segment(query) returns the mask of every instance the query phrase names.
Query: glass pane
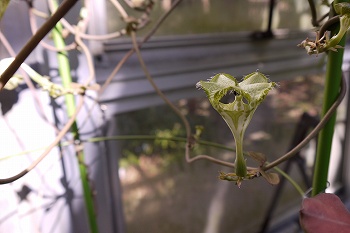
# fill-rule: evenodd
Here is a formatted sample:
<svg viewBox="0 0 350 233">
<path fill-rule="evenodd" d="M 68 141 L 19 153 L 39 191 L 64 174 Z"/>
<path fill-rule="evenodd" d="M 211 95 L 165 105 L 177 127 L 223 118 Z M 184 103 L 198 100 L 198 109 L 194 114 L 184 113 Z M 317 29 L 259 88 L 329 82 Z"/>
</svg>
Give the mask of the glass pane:
<svg viewBox="0 0 350 233">
<path fill-rule="evenodd" d="M 190 34 L 247 31 L 266 30 L 268 24 L 269 12 L 269 0 L 198 0 L 188 0 L 182 2 L 168 18 L 157 31 L 157 35 L 173 35 Z M 303 0 L 281 0 L 276 2 L 274 9 L 272 25 L 272 29 L 311 29 L 311 17 L 309 13 L 309 9 L 308 2 Z M 155 2 L 154 8 L 151 14 L 151 24 L 144 29 L 140 31 L 141 34 L 146 32 L 151 26 L 171 5 L 171 0 L 159 0 Z M 108 29 L 110 32 L 120 30 L 124 24 L 120 19 L 120 15 L 108 1 Z M 135 14 L 135 11 L 130 10 L 126 5 L 125 9 L 132 15 L 139 17 L 140 13 Z"/>
<path fill-rule="evenodd" d="M 184 156 L 184 143 L 180 142 L 163 140 L 134 140 L 121 142 L 123 157 L 120 164 L 120 172 L 123 188 L 123 198 L 128 232 L 138 233 L 145 232 L 189 233 L 196 232 L 258 232 L 275 189 L 262 178 L 244 181 L 240 189 L 231 182 L 222 181 L 217 178 L 219 171 L 231 172 L 230 169 L 205 161 L 198 161 L 191 164 L 186 164 Z M 269 94 L 266 100 L 257 110 L 245 135 L 245 149 L 264 153 L 270 162 L 279 157 L 287 151 L 294 135 L 296 125 L 303 111 L 315 116 L 319 112 L 322 101 L 323 83 L 323 76 L 317 75 L 296 77 L 292 80 L 280 82 L 279 87 Z M 119 134 L 137 134 L 156 135 L 162 137 L 183 137 L 185 133 L 177 116 L 166 106 L 159 106 L 116 116 Z M 219 115 L 210 105 L 206 98 L 182 99 L 177 103 L 183 113 L 185 113 L 192 126 L 202 125 L 204 129 L 200 139 L 218 143 L 233 148 L 234 142 L 230 131 Z M 301 197 L 291 185 L 287 183 L 284 187 L 278 207 L 274 212 L 273 217 L 279 218 L 291 210 L 297 211 L 300 205 Z M 234 155 L 231 151 L 203 145 L 195 145 L 193 155 L 205 154 L 228 161 L 234 162 Z M 306 190 L 302 177 L 295 164 L 290 171 L 291 176 Z M 249 166 L 258 166 L 255 162 L 248 160 Z"/>
</svg>

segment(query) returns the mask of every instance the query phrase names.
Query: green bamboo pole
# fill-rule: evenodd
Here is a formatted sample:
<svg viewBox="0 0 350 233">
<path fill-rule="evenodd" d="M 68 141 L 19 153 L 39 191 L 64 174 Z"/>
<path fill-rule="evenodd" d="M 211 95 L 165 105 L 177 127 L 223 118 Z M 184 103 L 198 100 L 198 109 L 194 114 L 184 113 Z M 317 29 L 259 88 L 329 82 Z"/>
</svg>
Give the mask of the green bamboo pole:
<svg viewBox="0 0 350 233">
<path fill-rule="evenodd" d="M 327 185 L 327 181 L 330 158 L 331 148 L 336 118 L 336 114 L 334 114 L 328 122 L 320 133 L 318 138 L 318 142 L 316 159 L 315 163 L 312 190 L 312 197 L 322 192 L 326 189 Z M 343 49 L 338 49 L 338 52 L 329 51 L 327 61 L 325 82 L 324 97 L 323 107 L 322 114 L 324 115 L 336 99 L 339 93 L 339 89 L 341 84 L 342 74 Z M 345 35 L 338 45 L 345 46 Z M 331 31 L 333 36 L 339 29 L 339 27 Z M 334 1 L 334 4 L 341 2 L 349 2 L 348 0 L 346 1 Z"/>
<path fill-rule="evenodd" d="M 84 150 L 77 150 L 76 155 L 78 160 L 79 168 L 83 189 L 85 203 L 89 222 L 90 232 L 94 233 L 98 233 L 98 228 L 94 205 L 93 194 L 89 184 L 88 173 L 87 169 L 84 162 Z M 72 80 L 71 74 L 71 70 L 67 51 L 61 51 L 57 53 L 58 65 L 59 73 L 62 80 L 62 85 L 66 88 L 70 88 Z M 57 23 L 52 33 L 53 40 L 56 48 L 59 49 L 63 49 L 66 45 L 63 37 L 62 36 L 62 32 L 63 26 L 59 23 Z M 70 118 L 76 110 L 75 100 L 74 95 L 65 95 L 65 101 L 67 113 Z M 75 141 L 80 141 L 80 137 L 79 132 L 76 121 L 75 121 L 71 129 Z M 57 10 L 58 5 L 57 1 L 52 1 Z"/>
<path fill-rule="evenodd" d="M 6 10 L 10 0 L 1 0 L 0 3 L 0 21 L 2 17 Z"/>
</svg>

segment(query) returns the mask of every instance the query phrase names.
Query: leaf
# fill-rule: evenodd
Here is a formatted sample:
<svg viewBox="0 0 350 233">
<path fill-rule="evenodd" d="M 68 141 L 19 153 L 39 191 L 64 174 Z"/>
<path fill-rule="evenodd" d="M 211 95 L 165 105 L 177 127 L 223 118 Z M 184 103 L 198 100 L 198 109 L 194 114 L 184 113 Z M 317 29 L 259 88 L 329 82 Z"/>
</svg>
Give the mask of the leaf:
<svg viewBox="0 0 350 233">
<path fill-rule="evenodd" d="M 307 198 L 303 200 L 302 205 L 300 212 L 300 222 L 302 227 L 305 232 L 310 233 L 330 233 L 334 232 L 339 233 L 346 233 L 350 232 L 350 214 L 342 202 L 339 197 L 333 194 L 323 193 L 311 198 Z"/>
<path fill-rule="evenodd" d="M 267 172 L 260 170 L 260 174 L 264 177 L 266 181 L 272 185 L 276 185 L 279 184 L 280 180 L 279 176 L 277 175 L 279 174 Z"/>
<path fill-rule="evenodd" d="M 247 153 L 248 157 L 249 156 L 256 161 L 259 162 L 261 166 L 264 165 L 267 160 L 265 155 L 263 153 L 250 151 L 248 152 Z"/>
</svg>

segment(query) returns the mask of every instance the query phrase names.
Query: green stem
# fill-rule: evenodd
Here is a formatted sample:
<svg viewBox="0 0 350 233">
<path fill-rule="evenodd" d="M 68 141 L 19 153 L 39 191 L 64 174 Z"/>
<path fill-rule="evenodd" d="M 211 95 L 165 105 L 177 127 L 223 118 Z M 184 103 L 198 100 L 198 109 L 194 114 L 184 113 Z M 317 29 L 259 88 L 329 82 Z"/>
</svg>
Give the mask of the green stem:
<svg viewBox="0 0 350 233">
<path fill-rule="evenodd" d="M 236 139 L 235 137 L 236 145 L 236 151 L 235 168 L 235 172 L 238 177 L 242 177 L 242 178 L 246 177 L 247 173 L 247 169 L 246 164 L 243 153 L 243 144 L 242 139 L 237 137 Z"/>
<path fill-rule="evenodd" d="M 318 142 L 316 159 L 315 163 L 312 190 L 312 197 L 322 192 L 326 189 L 327 185 L 327 181 L 330 158 L 331 148 L 336 117 L 335 113 L 330 119 L 323 129 L 320 133 L 318 138 Z M 339 88 L 341 84 L 342 74 L 343 49 L 338 49 L 338 52 L 328 51 L 328 57 L 326 71 L 323 110 L 323 116 L 337 98 L 339 92 Z M 340 42 L 339 45 L 344 46 L 345 44 L 345 35 Z M 336 33 L 339 28 L 332 31 L 332 35 L 336 34 Z M 334 1 L 334 5 L 335 4 L 342 1 Z"/>
<path fill-rule="evenodd" d="M 118 136 L 102 137 L 96 137 L 87 139 L 85 142 L 94 143 L 103 141 L 132 140 L 166 140 L 185 143 L 187 142 L 187 138 L 183 137 L 161 137 L 153 135 L 116 135 Z M 217 143 L 203 140 L 199 140 L 195 142 L 199 145 L 207 146 L 230 151 L 235 151 L 235 148 L 234 148 Z M 6 160 L 17 156 L 21 156 L 29 153 L 33 153 L 39 151 L 44 150 L 48 147 L 43 147 L 34 149 L 26 150 L 18 153 L 5 156 L 0 156 L 0 161 Z M 58 144 L 59 146 L 64 147 L 74 144 L 73 143 L 72 141 L 66 141 Z"/>
<path fill-rule="evenodd" d="M 305 193 L 302 189 L 297 182 L 295 182 L 293 178 L 286 173 L 281 169 L 279 167 L 276 166 L 272 168 L 277 171 L 279 173 L 286 179 L 290 182 L 292 186 L 296 189 L 303 199 L 304 195 L 305 197 Z"/>
<path fill-rule="evenodd" d="M 83 150 L 77 149 L 76 155 L 78 160 L 79 168 L 83 189 L 85 203 L 87 211 L 90 228 L 90 232 L 97 233 L 98 231 L 97 221 L 94 207 L 93 194 L 89 184 L 88 173 L 86 166 L 84 162 L 84 154 Z M 65 88 L 70 88 L 72 83 L 71 70 L 67 51 L 61 51 L 57 53 L 58 65 L 59 73 L 62 80 L 62 83 Z M 66 45 L 63 37 L 62 36 L 62 32 L 63 26 L 59 23 L 57 23 L 55 28 L 52 32 L 52 36 L 57 49 L 63 49 Z M 75 99 L 73 95 L 65 95 L 65 101 L 66 105 L 67 113 L 69 117 L 73 115 L 76 110 Z M 75 141 L 80 142 L 80 137 L 79 132 L 76 121 L 72 125 L 71 131 L 73 135 Z M 52 1 L 57 10 L 58 5 L 57 1 Z"/>
<path fill-rule="evenodd" d="M 119 136 L 101 137 L 90 138 L 86 141 L 92 143 L 97 142 L 111 140 L 157 140 L 155 139 L 162 140 L 168 140 L 187 143 L 187 138 L 183 137 L 162 137 L 154 135 L 117 135 Z M 208 146 L 226 150 L 234 151 L 234 148 L 226 146 L 222 144 L 209 141 L 202 140 L 198 140 L 195 142 L 201 145 Z"/>
</svg>

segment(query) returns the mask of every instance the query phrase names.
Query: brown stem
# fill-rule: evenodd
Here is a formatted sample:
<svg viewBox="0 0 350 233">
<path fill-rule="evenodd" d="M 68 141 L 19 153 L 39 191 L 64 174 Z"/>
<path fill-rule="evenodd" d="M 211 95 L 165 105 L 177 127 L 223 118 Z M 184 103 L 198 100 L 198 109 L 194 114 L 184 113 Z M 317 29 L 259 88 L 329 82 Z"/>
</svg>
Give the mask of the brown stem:
<svg viewBox="0 0 350 233">
<path fill-rule="evenodd" d="M 306 138 L 290 151 L 278 159 L 270 163 L 261 169 L 265 171 L 270 169 L 284 162 L 292 157 L 306 145 L 312 139 L 321 131 L 324 126 L 332 116 L 334 114 L 344 97 L 346 92 L 346 82 L 344 76 L 342 76 L 342 83 L 340 92 L 336 101 L 335 101 L 331 107 L 324 116 L 323 118 L 318 124 L 311 132 Z"/>
<path fill-rule="evenodd" d="M 51 16 L 31 38 L 25 45 L 15 58 L 15 59 L 7 69 L 1 74 L 0 79 L 0 91 L 1 91 L 10 78 L 11 78 L 20 66 L 41 41 L 47 34 L 66 13 L 73 7 L 78 0 L 65 0 L 60 6 L 55 13 Z"/>
<path fill-rule="evenodd" d="M 24 170 L 17 174 L 13 176 L 8 178 L 0 179 L 0 185 L 10 183 L 24 176 L 38 165 L 51 151 L 61 140 L 66 134 L 70 129 L 74 122 L 84 103 L 84 96 L 80 96 L 80 99 L 75 112 L 70 118 L 66 124 L 63 128 L 59 133 L 55 139 L 35 161 L 28 167 Z"/>
</svg>

